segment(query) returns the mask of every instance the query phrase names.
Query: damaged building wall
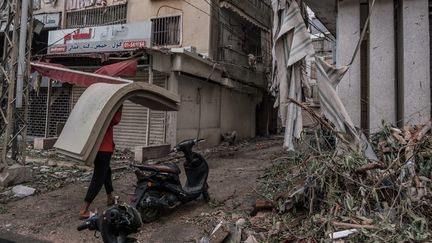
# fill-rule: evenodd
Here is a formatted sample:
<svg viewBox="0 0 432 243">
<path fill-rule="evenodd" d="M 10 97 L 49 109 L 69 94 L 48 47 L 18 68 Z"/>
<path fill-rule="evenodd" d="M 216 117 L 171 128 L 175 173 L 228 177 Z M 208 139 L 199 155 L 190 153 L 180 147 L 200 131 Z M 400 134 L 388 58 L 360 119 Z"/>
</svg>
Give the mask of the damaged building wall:
<svg viewBox="0 0 432 243">
<path fill-rule="evenodd" d="M 428 0 L 402 0 L 402 23 L 403 33 L 402 40 L 403 50 L 399 50 L 403 56 L 403 75 L 399 78 L 403 78 L 403 107 L 403 118 L 405 123 L 414 124 L 422 123 L 429 120 L 431 112 L 430 75 L 429 37 Z"/>
<path fill-rule="evenodd" d="M 396 51 L 395 43 L 394 4 L 394 0 L 381 0 L 379 4 L 375 4 L 373 12 L 371 14 L 371 24 L 369 28 L 369 34 L 370 46 L 369 50 L 370 72 L 369 80 L 370 92 L 369 108 L 370 114 L 370 126 L 371 132 L 376 132 L 382 127 L 381 120 L 383 119 L 393 124 L 396 124 L 396 112 L 397 107 L 396 100 L 396 69 L 395 65 Z"/>
<path fill-rule="evenodd" d="M 209 53 L 210 17 L 207 13 L 210 13 L 210 4 L 206 1 L 195 1 L 191 2 L 195 7 L 189 4 L 185 1 L 178 1 L 174 0 L 164 1 L 138 0 L 129 0 L 128 5 L 128 22 L 148 20 L 157 16 L 161 17 L 181 15 L 180 29 L 181 33 L 181 44 L 178 46 L 192 46 L 196 47 L 199 53 Z"/>
<path fill-rule="evenodd" d="M 62 28 L 74 29 L 79 27 L 96 28 L 102 28 L 106 25 L 142 22 L 152 22 L 153 31 L 143 31 L 147 45 L 152 39 L 152 48 L 165 50 L 169 49 L 182 60 L 176 67 L 173 56 L 165 55 L 160 61 L 166 62 L 164 67 L 155 57 L 154 68 L 171 78 L 167 78 L 169 90 L 182 95 L 181 111 L 177 112 L 167 112 L 167 114 L 152 113 L 149 144 L 160 143 L 168 143 L 172 145 L 186 138 L 196 137 L 199 129 L 199 136 L 208 140 L 209 146 L 217 145 L 220 141 L 222 132 L 235 130 L 240 138 L 246 138 L 255 136 L 256 110 L 257 99 L 251 98 L 261 95 L 257 88 L 265 89 L 266 85 L 265 68 L 270 65 L 270 59 L 260 54 L 260 49 L 269 53 L 270 45 L 268 31 L 263 36 L 263 28 L 259 28 L 248 20 L 253 14 L 242 9 L 237 9 L 240 13 L 226 9 L 236 21 L 224 23 L 235 29 L 235 35 L 241 32 L 241 42 L 236 50 L 241 52 L 240 58 L 230 57 L 216 63 L 204 57 L 210 52 L 209 48 L 220 48 L 219 44 L 210 46 L 210 39 L 221 36 L 211 34 L 210 19 L 216 21 L 217 17 L 209 14 L 220 14 L 220 5 L 207 1 L 182 1 L 168 0 L 162 1 L 144 0 L 119 1 L 116 7 L 122 7 L 114 11 L 110 10 L 111 1 L 108 1 L 107 7 L 92 6 L 75 10 L 66 10 L 66 21 Z M 125 126 L 124 120 L 116 128 L 114 134 L 118 148 L 132 148 L 138 145 L 146 145 L 146 130 L 145 132 L 147 114 L 145 110 L 125 104 L 124 119 L 137 126 Z M 174 45 L 155 43 L 154 35 L 159 35 L 171 39 L 173 34 L 180 37 L 180 42 Z M 65 52 L 65 61 L 61 58 L 57 59 L 67 66 L 86 66 L 85 63 L 66 63 L 76 55 L 69 50 Z M 268 7 L 260 1 L 246 1 L 246 5 Z M 104 57 L 117 55 L 101 49 L 97 51 Z M 238 45 L 239 40 L 234 38 L 226 45 Z M 257 57 L 255 62 L 250 62 L 248 54 L 253 54 Z M 228 84 L 222 83 L 222 74 L 230 80 Z M 90 36 L 89 43 L 94 43 L 99 40 Z M 54 9 L 60 6 L 64 7 L 64 2 L 58 2 Z M 227 102 L 221 102 L 222 96 L 226 96 Z M 76 100 L 80 95 L 74 95 L 72 99 Z M 201 106 L 201 120 L 199 116 L 199 106 Z M 265 11 L 256 9 L 264 15 Z M 220 27 L 218 22 L 213 26 Z M 196 48 L 180 48 L 192 46 Z M 197 55 L 194 50 L 203 55 Z M 197 104 L 197 98 L 202 100 Z M 119 34 L 118 39 L 123 40 Z M 123 52 L 125 56 L 130 53 Z M 243 93 L 248 91 L 251 95 Z M 166 26 L 165 30 L 160 26 Z M 84 58 L 80 60 L 91 60 Z"/>
<path fill-rule="evenodd" d="M 403 0 L 397 1 L 385 0 L 376 2 L 373 8 L 369 7 L 371 15 L 369 29 L 364 39 L 369 43 L 360 48 L 367 48 L 368 56 L 368 65 L 361 68 L 361 55 L 357 55 L 349 71 L 345 76 L 338 87 L 338 93 L 349 114 L 352 118 L 355 125 L 359 127 L 364 115 L 368 116 L 370 132 L 376 132 L 381 125 L 382 120 L 397 125 L 423 123 L 429 119 L 431 114 L 430 65 L 430 44 L 428 10 L 428 0 Z M 337 26 L 337 67 L 348 64 L 353 54 L 360 37 L 361 19 L 360 15 L 361 9 L 359 1 L 352 0 L 338 1 Z M 369 94 L 366 99 L 362 99 L 362 91 L 360 86 L 363 81 L 362 77 L 366 76 Z M 361 103 L 366 103 L 368 107 L 367 114 L 362 114 Z M 372 1 L 368 1 L 370 6 Z"/>
<path fill-rule="evenodd" d="M 177 141 L 181 141 L 185 139 L 193 138 L 198 136 L 206 139 L 206 145 L 210 146 L 218 144 L 220 140 L 221 128 L 220 130 L 221 112 L 221 86 L 194 78 L 189 76 L 182 75 L 178 77 L 179 84 L 178 91 L 181 99 L 180 108 L 177 115 Z"/>
<path fill-rule="evenodd" d="M 221 131 L 223 133 L 234 131 L 238 132 L 237 133 L 237 137 L 241 139 L 246 138 L 254 137 L 256 132 L 256 112 L 257 97 L 245 93 L 241 93 L 227 88 L 222 88 L 222 96 Z"/>
<path fill-rule="evenodd" d="M 339 12 L 337 20 L 337 38 L 336 61 L 337 66 L 347 65 L 350 61 L 357 44 L 360 37 L 360 4 L 358 0 L 348 0 L 344 1 L 338 1 L 338 8 Z M 345 75 L 339 85 L 337 90 L 340 97 L 347 110 L 349 115 L 353 121 L 355 126 L 360 127 L 360 105 L 361 107 L 360 98 L 360 58 L 357 57 L 347 73 Z"/>
<path fill-rule="evenodd" d="M 189 138 L 198 136 L 206 139 L 206 146 L 214 146 L 220 143 L 222 133 L 236 131 L 239 139 L 254 137 L 256 128 L 256 116 L 255 107 L 258 102 L 257 97 L 229 89 L 220 85 L 184 75 L 177 76 L 179 82 L 178 91 L 181 98 L 181 103 L 180 108 L 177 114 L 177 142 Z"/>
</svg>

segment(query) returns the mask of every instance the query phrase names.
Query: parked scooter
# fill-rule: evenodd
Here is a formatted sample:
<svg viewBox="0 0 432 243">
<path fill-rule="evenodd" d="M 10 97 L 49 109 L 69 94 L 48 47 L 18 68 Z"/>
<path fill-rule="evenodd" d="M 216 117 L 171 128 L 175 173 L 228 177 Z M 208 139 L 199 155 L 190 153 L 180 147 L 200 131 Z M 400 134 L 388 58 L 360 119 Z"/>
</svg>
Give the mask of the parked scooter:
<svg viewBox="0 0 432 243">
<path fill-rule="evenodd" d="M 128 236 L 129 234 L 137 233 L 139 229 L 142 225 L 142 221 L 139 212 L 133 207 L 125 204 L 121 205 L 115 204 L 115 205 L 104 211 L 102 215 L 96 214 L 89 218 L 85 222 L 78 226 L 77 230 L 80 231 L 87 229 L 91 231 L 96 231 L 101 233 L 102 239 L 104 243 L 134 243 L 138 242 L 137 240 Z"/>
<path fill-rule="evenodd" d="M 138 181 L 134 196 L 132 203 L 138 210 L 141 214 L 142 222 L 147 223 L 152 222 L 159 218 L 162 212 L 173 209 L 184 203 L 194 200 L 202 195 L 205 201 L 210 201 L 207 181 L 209 170 L 208 164 L 201 154 L 192 151 L 193 146 L 205 139 L 190 139 L 181 142 L 173 148 L 173 152 L 182 152 L 185 158 L 184 167 L 187 179 L 186 184 L 182 187 L 179 177 L 180 169 L 176 164 L 170 163 L 159 165 L 134 165 L 136 174 Z"/>
</svg>

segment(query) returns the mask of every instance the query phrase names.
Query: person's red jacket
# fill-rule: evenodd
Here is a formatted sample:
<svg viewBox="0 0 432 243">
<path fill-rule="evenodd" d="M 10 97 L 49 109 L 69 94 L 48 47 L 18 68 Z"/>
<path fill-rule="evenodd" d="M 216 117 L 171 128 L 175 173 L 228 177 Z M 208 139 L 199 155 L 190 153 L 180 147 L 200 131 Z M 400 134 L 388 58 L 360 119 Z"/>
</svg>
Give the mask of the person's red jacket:
<svg viewBox="0 0 432 243">
<path fill-rule="evenodd" d="M 116 113 L 113 118 L 106 132 L 102 141 L 102 143 L 99 149 L 100 152 L 108 152 L 113 153 L 114 151 L 114 146 L 115 148 L 113 137 L 113 127 L 118 124 L 121 120 L 122 112 L 122 108 L 120 108 Z"/>
</svg>

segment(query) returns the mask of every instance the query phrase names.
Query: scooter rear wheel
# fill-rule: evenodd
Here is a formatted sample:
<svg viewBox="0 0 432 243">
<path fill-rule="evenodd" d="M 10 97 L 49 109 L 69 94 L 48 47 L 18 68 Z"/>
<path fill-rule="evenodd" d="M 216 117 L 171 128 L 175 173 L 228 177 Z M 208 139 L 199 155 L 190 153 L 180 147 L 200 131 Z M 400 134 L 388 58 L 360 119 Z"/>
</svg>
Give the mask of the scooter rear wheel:
<svg viewBox="0 0 432 243">
<path fill-rule="evenodd" d="M 139 208 L 138 209 L 141 215 L 142 222 L 145 223 L 150 223 L 156 220 L 160 217 L 161 212 L 159 208 L 151 206 L 144 206 L 146 207 L 139 206 Z M 156 198 L 160 198 L 161 196 L 161 194 L 159 192 L 155 191 L 149 191 L 145 193 L 142 200 L 146 200 L 146 198 L 151 197 Z"/>
</svg>

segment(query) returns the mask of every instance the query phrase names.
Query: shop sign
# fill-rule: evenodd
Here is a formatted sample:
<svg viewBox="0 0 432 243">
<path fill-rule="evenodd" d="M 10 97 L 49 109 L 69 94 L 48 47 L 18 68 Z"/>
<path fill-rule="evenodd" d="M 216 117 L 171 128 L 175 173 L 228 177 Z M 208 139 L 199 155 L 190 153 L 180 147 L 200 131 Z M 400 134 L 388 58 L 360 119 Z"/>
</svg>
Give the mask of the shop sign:
<svg viewBox="0 0 432 243">
<path fill-rule="evenodd" d="M 110 52 L 125 51 L 133 50 L 148 47 L 150 47 L 151 31 L 151 22 L 149 21 L 126 24 L 115 25 L 70 29 L 49 31 L 48 44 L 48 54 L 57 54 L 62 53 L 64 54 L 75 53 Z"/>
<path fill-rule="evenodd" d="M 44 28 L 57 28 L 59 27 L 60 17 L 60 13 L 47 13 L 45 14 L 38 14 L 34 15 L 34 18 L 38 20 L 44 24 Z"/>
</svg>

